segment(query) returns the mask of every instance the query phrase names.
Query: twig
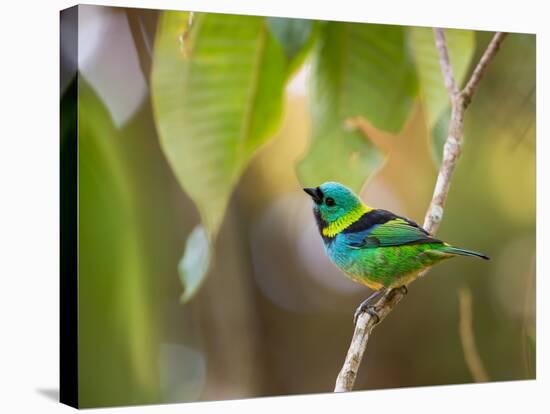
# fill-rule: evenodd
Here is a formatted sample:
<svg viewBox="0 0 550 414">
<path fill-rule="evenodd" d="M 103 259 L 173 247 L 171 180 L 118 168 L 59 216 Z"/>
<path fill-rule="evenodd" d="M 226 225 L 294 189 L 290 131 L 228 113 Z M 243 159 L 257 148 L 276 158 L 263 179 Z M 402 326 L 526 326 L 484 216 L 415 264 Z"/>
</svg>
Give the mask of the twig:
<svg viewBox="0 0 550 414">
<path fill-rule="evenodd" d="M 473 95 L 486 71 L 488 66 L 498 51 L 507 34 L 502 32 L 497 32 L 494 36 L 473 72 L 468 82 L 462 92 L 464 98 L 467 106 L 470 102 Z"/>
<path fill-rule="evenodd" d="M 462 288 L 458 291 L 459 307 L 459 332 L 466 363 L 475 382 L 487 382 L 489 379 L 476 347 L 472 324 L 472 298 L 470 290 L 466 288 Z"/>
<path fill-rule="evenodd" d="M 482 77 L 485 73 L 489 64 L 493 59 L 506 35 L 505 33 L 498 32 L 494 36 L 473 72 L 464 89 L 456 94 L 450 94 L 451 104 L 451 118 L 442 161 L 434 190 L 433 197 L 424 222 L 424 227 L 428 232 L 435 234 L 442 219 L 444 206 L 450 187 L 451 179 L 457 160 L 461 153 L 464 113 L 469 105 Z M 446 68 L 449 59 L 446 44 L 437 46 L 440 58 L 440 62 L 444 78 L 450 74 L 452 80 L 452 71 Z M 444 35 L 439 34 L 443 29 L 434 29 L 435 37 L 444 39 Z"/>
<path fill-rule="evenodd" d="M 440 59 L 440 63 L 441 69 L 443 73 L 444 83 L 447 89 L 449 97 L 452 99 L 459 92 L 457 88 L 449 56 L 444 33 L 442 29 L 434 29 L 434 33 L 435 43 Z"/>
<path fill-rule="evenodd" d="M 458 91 L 454 78 L 444 34 L 442 29 L 434 29 L 435 41 L 445 84 L 448 91 L 451 104 L 451 118 L 442 161 L 438 175 L 431 203 L 425 217 L 424 227 L 430 234 L 435 234 L 441 222 L 445 203 L 450 187 L 453 172 L 461 151 L 464 113 L 470 102 L 488 66 L 493 59 L 506 34 L 500 32 L 496 33 L 473 72 L 463 91 Z M 358 317 L 351 343 L 342 368 L 337 378 L 334 392 L 352 391 L 357 374 L 368 340 L 376 324 L 374 318 L 368 313 L 364 312 Z M 380 322 L 386 317 L 403 297 L 404 293 L 398 290 L 393 290 L 384 295 L 375 305 Z M 420 276 L 426 273 L 422 272 Z"/>
<path fill-rule="evenodd" d="M 335 387 L 334 392 L 352 391 L 353 387 L 358 371 L 369 337 L 377 323 L 375 319 L 369 314 L 365 312 L 361 314 L 358 318 L 350 346 L 343 366 L 338 376 Z M 385 294 L 376 306 L 379 319 L 378 323 L 382 322 L 391 311 L 396 304 L 403 298 L 403 294 L 397 290 L 391 290 Z"/>
</svg>

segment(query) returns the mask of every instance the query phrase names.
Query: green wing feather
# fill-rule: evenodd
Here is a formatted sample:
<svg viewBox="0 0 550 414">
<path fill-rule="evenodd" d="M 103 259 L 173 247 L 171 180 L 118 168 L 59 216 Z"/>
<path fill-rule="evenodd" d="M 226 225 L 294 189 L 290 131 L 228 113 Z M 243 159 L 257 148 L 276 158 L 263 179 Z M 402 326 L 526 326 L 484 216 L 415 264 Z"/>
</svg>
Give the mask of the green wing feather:
<svg viewBox="0 0 550 414">
<path fill-rule="evenodd" d="M 396 246 L 398 245 L 415 243 L 440 242 L 439 240 L 433 238 L 424 230 L 419 227 L 413 225 L 409 222 L 398 218 L 387 222 L 378 226 L 371 231 L 369 235 L 371 237 L 375 237 L 379 240 L 380 246 Z"/>
<path fill-rule="evenodd" d="M 416 223 L 399 218 L 396 218 L 375 226 L 367 231 L 357 233 L 350 237 L 350 241 L 349 246 L 357 248 L 399 246 L 412 244 L 435 243 L 442 243 L 441 241 L 432 237 L 423 229 L 416 225 Z"/>
</svg>

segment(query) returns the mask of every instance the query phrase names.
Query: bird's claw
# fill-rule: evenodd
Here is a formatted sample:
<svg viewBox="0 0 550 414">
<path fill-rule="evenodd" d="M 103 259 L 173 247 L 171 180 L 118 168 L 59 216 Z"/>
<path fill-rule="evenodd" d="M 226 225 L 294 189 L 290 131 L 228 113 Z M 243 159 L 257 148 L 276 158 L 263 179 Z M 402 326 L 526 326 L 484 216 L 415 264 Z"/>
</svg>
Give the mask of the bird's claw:
<svg viewBox="0 0 550 414">
<path fill-rule="evenodd" d="M 374 324 L 377 324 L 380 320 L 379 316 L 374 306 L 361 304 L 356 310 L 354 314 L 354 325 L 356 325 L 359 317 L 361 314 L 365 312 L 369 314 L 374 320 Z"/>
<path fill-rule="evenodd" d="M 354 314 L 354 324 L 356 325 L 359 317 L 363 312 L 367 312 L 373 319 L 375 324 L 379 323 L 380 319 L 375 306 L 369 304 L 371 301 L 384 292 L 385 291 L 381 290 L 375 292 L 359 305 Z M 404 285 L 397 287 L 385 292 L 388 299 L 392 298 L 398 292 L 404 295 L 408 295 L 408 288 Z"/>
</svg>

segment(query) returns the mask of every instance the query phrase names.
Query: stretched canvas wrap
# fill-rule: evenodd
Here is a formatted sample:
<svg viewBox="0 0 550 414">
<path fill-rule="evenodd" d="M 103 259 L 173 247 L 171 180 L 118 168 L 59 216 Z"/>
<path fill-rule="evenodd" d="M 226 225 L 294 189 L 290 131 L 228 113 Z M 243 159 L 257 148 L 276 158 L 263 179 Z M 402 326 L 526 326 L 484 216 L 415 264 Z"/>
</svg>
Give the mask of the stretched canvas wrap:
<svg viewBox="0 0 550 414">
<path fill-rule="evenodd" d="M 77 408 L 184 402 L 531 379 L 535 379 L 535 96 L 535 35 L 391 25 L 84 5 L 61 11 L 61 52 L 61 401 Z M 381 294 L 359 307 L 371 293 Z"/>
</svg>

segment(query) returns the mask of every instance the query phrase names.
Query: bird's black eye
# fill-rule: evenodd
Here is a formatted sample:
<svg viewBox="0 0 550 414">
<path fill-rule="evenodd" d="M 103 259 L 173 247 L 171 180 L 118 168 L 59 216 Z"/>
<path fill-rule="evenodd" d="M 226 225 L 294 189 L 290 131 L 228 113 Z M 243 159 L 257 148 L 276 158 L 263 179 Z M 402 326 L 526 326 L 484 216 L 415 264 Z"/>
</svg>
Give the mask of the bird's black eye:
<svg viewBox="0 0 550 414">
<path fill-rule="evenodd" d="M 335 203 L 334 199 L 329 197 L 330 198 L 326 198 L 325 202 L 327 206 L 329 206 L 330 207 L 335 205 Z"/>
</svg>

